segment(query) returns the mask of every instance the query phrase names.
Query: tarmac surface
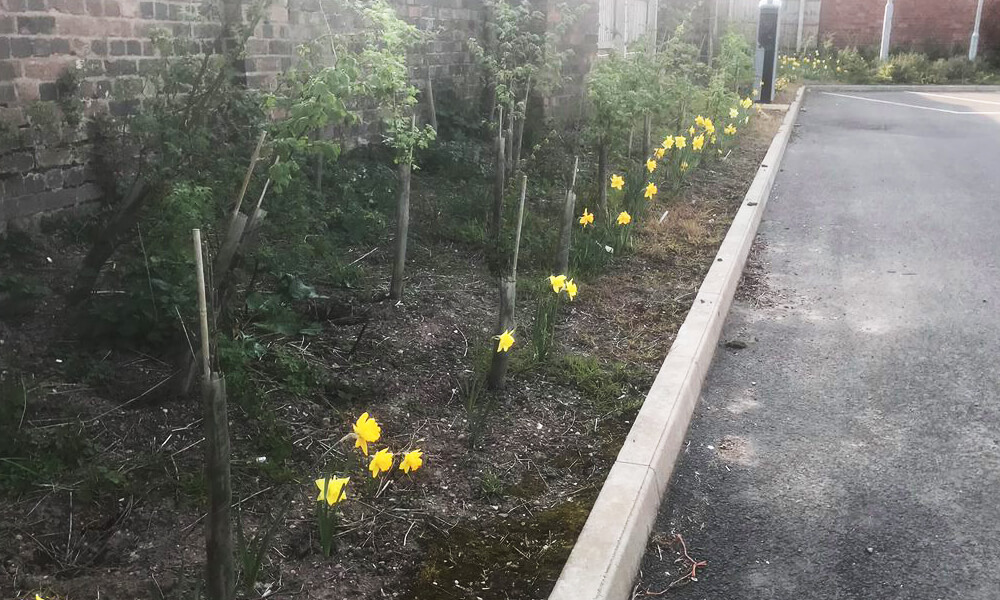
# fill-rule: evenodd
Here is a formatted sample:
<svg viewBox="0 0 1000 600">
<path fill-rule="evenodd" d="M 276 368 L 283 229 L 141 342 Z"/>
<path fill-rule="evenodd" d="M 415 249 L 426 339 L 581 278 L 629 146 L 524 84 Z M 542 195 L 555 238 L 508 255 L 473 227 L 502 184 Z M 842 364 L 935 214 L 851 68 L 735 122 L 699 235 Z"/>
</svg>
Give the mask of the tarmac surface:
<svg viewBox="0 0 1000 600">
<path fill-rule="evenodd" d="M 1000 599 L 1000 139 L 1000 93 L 833 92 L 809 90 L 760 227 L 751 267 L 731 311 L 643 562 L 634 597 L 724 600 Z M 696 577 L 654 597 L 690 571 L 670 548 L 681 534 L 693 559 L 706 562 Z"/>
</svg>

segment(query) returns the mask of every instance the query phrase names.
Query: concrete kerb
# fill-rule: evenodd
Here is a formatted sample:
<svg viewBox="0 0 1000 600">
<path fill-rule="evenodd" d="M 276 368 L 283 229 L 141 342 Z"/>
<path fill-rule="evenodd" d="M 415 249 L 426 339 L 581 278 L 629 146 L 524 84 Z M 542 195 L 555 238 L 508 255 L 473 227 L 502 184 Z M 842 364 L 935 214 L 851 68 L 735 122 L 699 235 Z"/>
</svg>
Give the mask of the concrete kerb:
<svg viewBox="0 0 1000 600">
<path fill-rule="evenodd" d="M 661 367 L 548 600 L 630 600 L 634 579 L 701 390 L 739 281 L 800 107 L 804 91 L 804 86 L 799 91 L 773 140 L 685 320 Z"/>
</svg>

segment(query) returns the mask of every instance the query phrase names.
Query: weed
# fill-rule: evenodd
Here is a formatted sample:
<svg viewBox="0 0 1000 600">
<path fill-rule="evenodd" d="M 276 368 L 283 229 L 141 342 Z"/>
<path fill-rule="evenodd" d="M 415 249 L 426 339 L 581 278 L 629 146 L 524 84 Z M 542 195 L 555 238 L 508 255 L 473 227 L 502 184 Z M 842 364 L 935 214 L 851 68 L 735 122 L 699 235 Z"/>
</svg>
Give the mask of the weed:
<svg viewBox="0 0 1000 600">
<path fill-rule="evenodd" d="M 284 519 L 291 505 L 287 499 L 283 498 L 279 500 L 279 507 L 265 519 L 265 525 L 248 538 L 246 534 L 241 503 L 236 504 L 237 509 L 235 518 L 236 532 L 236 551 L 239 567 L 239 584 L 248 592 L 254 592 L 256 584 L 260 577 L 266 555 L 280 527 L 284 525 Z"/>
<path fill-rule="evenodd" d="M 494 398 L 486 391 L 485 382 L 485 377 L 479 374 L 483 371 L 477 371 L 468 377 L 459 387 L 459 392 L 464 399 L 464 404 L 468 426 L 468 444 L 470 449 L 479 448 L 485 433 L 488 419 L 493 410 L 495 403 Z"/>
</svg>

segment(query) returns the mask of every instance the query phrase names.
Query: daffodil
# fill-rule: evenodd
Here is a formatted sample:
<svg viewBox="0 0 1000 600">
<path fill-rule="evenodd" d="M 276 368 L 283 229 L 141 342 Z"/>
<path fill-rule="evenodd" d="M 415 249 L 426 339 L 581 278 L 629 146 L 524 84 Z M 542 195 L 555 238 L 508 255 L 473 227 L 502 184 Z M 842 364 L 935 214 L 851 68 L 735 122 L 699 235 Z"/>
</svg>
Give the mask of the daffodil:
<svg viewBox="0 0 1000 600">
<path fill-rule="evenodd" d="M 566 282 L 566 290 L 568 298 L 572 301 L 577 294 L 578 290 L 577 284 L 571 279 Z"/>
<path fill-rule="evenodd" d="M 724 132 L 725 134 L 730 135 L 734 135 L 737 133 L 737 129 L 735 125 L 731 124 L 730 124 L 725 127 Z"/>
<path fill-rule="evenodd" d="M 563 290 L 565 286 L 566 279 L 566 275 L 557 275 L 559 276 L 553 275 L 549 276 L 548 280 L 554 292 L 557 293 Z"/>
<path fill-rule="evenodd" d="M 316 500 L 320 502 L 325 501 L 331 506 L 345 499 L 346 497 L 346 487 L 350 480 L 349 478 L 332 478 L 328 477 L 315 480 L 315 484 L 319 490 L 319 494 Z"/>
<path fill-rule="evenodd" d="M 703 147 L 705 142 L 705 138 L 703 134 L 696 136 L 692 141 L 692 148 L 696 151 L 701 151 Z"/>
<path fill-rule="evenodd" d="M 691 126 L 688 131 L 689 135 L 694 136 L 696 132 L 696 130 L 694 126 Z"/>
<path fill-rule="evenodd" d="M 671 149 L 674 145 L 674 137 L 672 136 L 667 136 L 662 143 L 662 147 L 665 149 Z"/>
<path fill-rule="evenodd" d="M 653 182 L 649 182 L 645 188 L 644 197 L 647 199 L 651 199 L 656 195 L 658 191 L 657 187 Z"/>
<path fill-rule="evenodd" d="M 675 136 L 674 141 L 675 145 L 677 149 L 682 149 L 686 147 L 686 138 L 683 136 Z"/>
<path fill-rule="evenodd" d="M 651 173 L 656 169 L 657 164 L 655 160 L 653 159 L 648 159 L 646 162 L 646 166 L 647 170 Z"/>
<path fill-rule="evenodd" d="M 631 222 L 631 216 L 627 211 L 622 211 L 617 218 L 617 224 L 622 226 L 627 225 Z"/>
<path fill-rule="evenodd" d="M 381 429 L 377 422 L 372 418 L 370 418 L 369 413 L 366 412 L 361 415 L 353 426 L 353 431 L 357 438 L 355 446 L 361 449 L 366 456 L 368 455 L 368 444 L 376 442 L 380 437 L 381 433 Z"/>
<path fill-rule="evenodd" d="M 585 228 L 588 225 L 593 225 L 594 221 L 594 215 L 588 211 L 585 207 L 583 213 L 579 220 L 579 224 Z"/>
<path fill-rule="evenodd" d="M 704 120 L 703 126 L 705 130 L 708 134 L 714 134 L 716 129 L 713 122 L 710 118 Z"/>
<path fill-rule="evenodd" d="M 497 352 L 508 352 L 515 342 L 513 335 L 513 330 L 505 330 L 498 338 L 498 343 Z"/>
<path fill-rule="evenodd" d="M 717 142 L 717 137 L 714 133 L 712 136 L 711 134 L 710 143 L 712 144 L 716 144 Z"/>
<path fill-rule="evenodd" d="M 753 105 L 753 100 L 749 97 L 745 97 L 741 102 L 741 106 L 742 104 L 743 108 L 748 109 Z"/>
<path fill-rule="evenodd" d="M 680 165 L 680 169 L 683 173 L 689 169 L 689 165 L 687 161 L 683 161 Z"/>
<path fill-rule="evenodd" d="M 423 453 L 420 449 L 416 449 L 405 454 L 404 457 L 400 463 L 398 468 L 405 473 L 409 474 L 410 472 L 415 471 L 421 468 L 423 463 L 422 457 Z"/>
<path fill-rule="evenodd" d="M 622 190 L 624 183 L 624 178 L 621 176 L 616 174 L 612 174 L 610 184 L 612 188 L 618 190 Z"/>
<path fill-rule="evenodd" d="M 657 159 L 662 159 L 664 155 L 666 150 L 664 148 L 660 147 L 655 149 L 654 153 Z"/>
<path fill-rule="evenodd" d="M 381 472 L 387 472 L 392 468 L 393 462 L 393 453 L 388 450 L 388 448 L 381 449 L 372 458 L 368 468 L 371 473 L 373 478 L 377 477 Z"/>
<path fill-rule="evenodd" d="M 700 127 L 704 127 L 705 125 L 705 119 L 703 116 L 699 115 L 695 117 L 695 124 Z"/>
</svg>

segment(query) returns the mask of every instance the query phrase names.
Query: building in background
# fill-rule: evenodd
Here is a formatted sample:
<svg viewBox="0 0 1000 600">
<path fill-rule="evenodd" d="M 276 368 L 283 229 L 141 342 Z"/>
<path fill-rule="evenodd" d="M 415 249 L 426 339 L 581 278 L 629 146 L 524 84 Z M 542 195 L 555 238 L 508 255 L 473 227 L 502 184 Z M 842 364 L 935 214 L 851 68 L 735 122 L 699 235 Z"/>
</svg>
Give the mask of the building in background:
<svg viewBox="0 0 1000 600">
<path fill-rule="evenodd" d="M 785 0 L 782 4 L 781 31 L 781 46 L 786 50 L 816 46 L 828 41 L 837 47 L 876 48 L 880 42 L 885 2 L 881 0 Z M 933 58 L 967 54 L 978 0 L 895 0 L 892 36 L 892 50 L 912 50 L 926 52 Z M 715 12 L 722 23 L 720 31 L 729 25 L 752 37 L 755 31 L 758 0 L 708 0 L 704 18 L 711 21 Z M 1000 44 L 1000 0 L 985 0 L 982 23 L 981 49 L 993 48 Z"/>
</svg>

